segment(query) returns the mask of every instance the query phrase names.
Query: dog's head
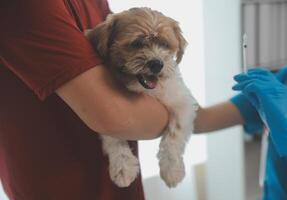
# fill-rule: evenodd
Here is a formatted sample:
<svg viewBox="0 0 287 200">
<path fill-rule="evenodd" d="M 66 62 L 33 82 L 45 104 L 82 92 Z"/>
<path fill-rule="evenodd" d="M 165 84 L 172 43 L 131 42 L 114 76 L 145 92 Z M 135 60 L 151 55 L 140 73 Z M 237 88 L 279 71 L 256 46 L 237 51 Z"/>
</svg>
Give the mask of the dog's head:
<svg viewBox="0 0 287 200">
<path fill-rule="evenodd" d="M 149 89 L 153 89 L 157 86 L 158 82 L 171 76 L 175 71 L 176 66 L 181 60 L 187 43 L 182 34 L 178 24 L 175 20 L 165 16 L 161 13 L 147 8 L 132 8 L 132 9 L 116 14 L 109 15 L 106 21 L 100 24 L 92 30 L 87 32 L 87 36 L 98 53 L 109 67 L 110 67 L 118 74 L 118 78 L 130 89 L 138 90 Z"/>
</svg>

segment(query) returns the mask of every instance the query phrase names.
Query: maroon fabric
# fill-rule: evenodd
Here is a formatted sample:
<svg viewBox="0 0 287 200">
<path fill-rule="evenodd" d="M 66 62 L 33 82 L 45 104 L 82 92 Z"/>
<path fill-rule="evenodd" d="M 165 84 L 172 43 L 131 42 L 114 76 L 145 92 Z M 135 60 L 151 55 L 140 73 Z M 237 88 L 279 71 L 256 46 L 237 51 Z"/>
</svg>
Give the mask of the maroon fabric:
<svg viewBox="0 0 287 200">
<path fill-rule="evenodd" d="M 129 187 L 124 189 L 116 187 L 109 178 L 107 158 L 102 154 L 101 143 L 97 134 L 88 129 L 66 104 L 52 92 L 59 86 L 83 72 L 100 63 L 82 32 L 83 30 L 94 26 L 103 20 L 109 12 L 106 0 L 27 0 L 23 1 L 13 0 L 5 0 L 0 2 L 0 141 L 0 176 L 5 191 L 11 200 L 143 200 L 144 196 L 140 177 Z M 137 155 L 137 144 L 133 142 L 132 147 Z"/>
</svg>

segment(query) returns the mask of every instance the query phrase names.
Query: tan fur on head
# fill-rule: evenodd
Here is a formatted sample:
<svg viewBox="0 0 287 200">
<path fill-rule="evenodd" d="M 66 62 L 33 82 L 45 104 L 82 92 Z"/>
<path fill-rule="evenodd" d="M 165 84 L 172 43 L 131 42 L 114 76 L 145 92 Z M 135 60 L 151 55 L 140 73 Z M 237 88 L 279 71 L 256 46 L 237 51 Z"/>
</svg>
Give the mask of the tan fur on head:
<svg viewBox="0 0 287 200">
<path fill-rule="evenodd" d="M 93 30 L 89 30 L 85 32 L 86 36 L 91 42 L 93 46 L 99 55 L 100 56 L 103 58 L 105 58 L 105 57 L 113 39 L 113 34 L 116 30 L 115 25 L 116 27 L 116 19 L 115 21 L 112 17 L 112 14 L 110 14 L 104 22 L 100 24 L 95 28 Z"/>
<path fill-rule="evenodd" d="M 151 74 L 150 70 L 146 67 L 147 62 L 152 59 L 157 59 L 163 62 L 164 67 L 161 73 L 156 75 L 159 81 L 164 78 L 168 78 L 171 73 L 175 70 L 176 64 L 173 64 L 173 60 L 178 64 L 181 60 L 187 43 L 182 34 L 177 22 L 157 11 L 152 10 L 148 8 L 132 8 L 132 9 L 116 14 L 109 15 L 105 21 L 92 30 L 87 33 L 87 36 L 93 45 L 95 49 L 109 67 L 116 72 L 123 72 L 120 76 L 125 84 L 133 84 L 136 82 L 135 75 L 140 74 L 150 75 Z"/>
</svg>

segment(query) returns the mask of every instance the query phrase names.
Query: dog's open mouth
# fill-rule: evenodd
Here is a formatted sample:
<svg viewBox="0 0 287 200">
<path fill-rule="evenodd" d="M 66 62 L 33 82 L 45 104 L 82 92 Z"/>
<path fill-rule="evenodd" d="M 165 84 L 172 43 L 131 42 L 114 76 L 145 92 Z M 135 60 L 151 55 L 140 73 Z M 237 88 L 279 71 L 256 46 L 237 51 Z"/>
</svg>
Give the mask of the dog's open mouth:
<svg viewBox="0 0 287 200">
<path fill-rule="evenodd" d="M 150 75 L 140 74 L 136 76 L 139 82 L 144 88 L 149 89 L 154 89 L 156 87 L 158 80 L 157 76 L 153 75 Z"/>
</svg>

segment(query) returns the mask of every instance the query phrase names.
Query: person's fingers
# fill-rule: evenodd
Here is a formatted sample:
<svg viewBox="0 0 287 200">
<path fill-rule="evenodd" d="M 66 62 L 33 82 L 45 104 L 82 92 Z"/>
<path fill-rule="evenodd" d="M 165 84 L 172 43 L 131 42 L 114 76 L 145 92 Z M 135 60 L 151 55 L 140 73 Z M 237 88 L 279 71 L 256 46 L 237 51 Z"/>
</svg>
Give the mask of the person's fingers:
<svg viewBox="0 0 287 200">
<path fill-rule="evenodd" d="M 242 91 L 242 92 L 247 94 L 252 93 L 254 93 L 258 95 L 264 94 L 264 90 L 266 90 L 266 81 L 263 81 L 259 79 L 257 79 L 253 78 L 255 79 L 251 79 L 241 82 L 240 82 L 233 86 L 232 89 L 236 91 Z"/>
<path fill-rule="evenodd" d="M 269 73 L 262 72 L 254 73 L 256 72 L 252 72 L 250 73 L 242 73 L 234 76 L 233 79 L 237 82 L 239 83 L 245 81 L 253 79 L 256 79 L 264 81 L 269 81 L 274 78 L 276 77 L 272 74 L 271 73 L 271 77 Z"/>
<path fill-rule="evenodd" d="M 242 89 L 242 92 L 248 95 L 249 94 L 255 94 L 257 96 L 261 95 L 263 93 L 264 95 L 265 86 L 264 88 L 264 83 L 262 81 L 258 80 L 255 81 L 253 80 L 246 83 L 245 83 Z"/>
<path fill-rule="evenodd" d="M 264 80 L 275 79 L 275 75 L 268 70 L 266 69 L 257 68 L 259 69 L 252 69 L 248 70 L 248 73 L 247 74 L 251 77 L 258 77 L 258 79 Z"/>
<path fill-rule="evenodd" d="M 237 91 L 241 91 L 244 96 L 250 101 L 255 108 L 259 108 L 259 99 L 262 93 L 262 90 L 264 90 L 264 87 L 261 87 L 264 85 L 264 81 L 254 78 L 252 79 L 248 79 L 244 81 L 238 83 L 232 87 L 232 89 Z"/>
<path fill-rule="evenodd" d="M 245 87 L 255 81 L 253 80 L 255 79 L 247 79 L 247 80 L 240 82 L 239 82 L 232 87 L 232 89 L 236 91 L 240 91 L 244 90 Z"/>
<path fill-rule="evenodd" d="M 252 74 L 267 74 L 272 73 L 270 71 L 264 68 L 251 68 L 253 69 L 249 69 L 247 73 L 247 74 L 251 75 Z"/>
<path fill-rule="evenodd" d="M 232 78 L 237 82 L 241 82 L 249 79 L 249 76 L 247 74 L 243 73 L 236 75 Z"/>
<path fill-rule="evenodd" d="M 276 73 L 275 75 L 278 80 L 284 84 L 286 84 L 287 82 L 287 65 L 285 66 Z"/>
<path fill-rule="evenodd" d="M 245 95 L 247 97 L 254 107 L 258 109 L 260 105 L 259 102 L 259 100 L 261 92 L 262 88 L 261 90 L 261 85 L 260 81 L 255 81 L 251 82 L 245 86 L 245 87 L 242 91 L 243 95 Z"/>
</svg>

